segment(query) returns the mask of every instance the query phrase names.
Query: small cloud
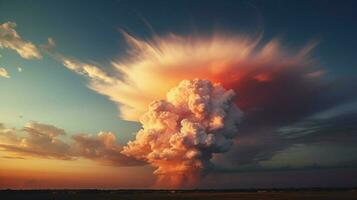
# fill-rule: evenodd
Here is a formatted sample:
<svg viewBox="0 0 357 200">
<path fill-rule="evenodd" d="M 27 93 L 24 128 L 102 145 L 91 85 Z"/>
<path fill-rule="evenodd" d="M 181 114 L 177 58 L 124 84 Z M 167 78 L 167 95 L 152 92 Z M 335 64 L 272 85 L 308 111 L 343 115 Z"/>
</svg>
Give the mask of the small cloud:
<svg viewBox="0 0 357 200">
<path fill-rule="evenodd" d="M 73 58 L 70 58 L 60 53 L 56 52 L 55 48 L 56 46 L 55 42 L 53 38 L 48 38 L 48 42 L 47 44 L 42 46 L 42 49 L 57 60 L 61 62 L 64 66 L 70 70 L 82 75 L 86 76 L 95 82 L 99 82 L 107 84 L 114 84 L 117 80 L 99 67 L 95 65 L 83 62 Z"/>
<path fill-rule="evenodd" d="M 22 72 L 22 68 L 20 67 L 17 68 L 18 72 Z"/>
<path fill-rule="evenodd" d="M 1 68 L 0 66 L 0 77 L 10 78 L 10 76 L 6 69 L 5 68 Z"/>
<path fill-rule="evenodd" d="M 90 64 L 81 62 L 74 59 L 63 57 L 62 57 L 61 61 L 65 67 L 79 74 L 80 74 L 84 75 L 88 77 L 92 80 L 94 81 L 98 81 L 110 84 L 115 83 L 116 79 L 108 75 L 108 74 L 98 67 Z"/>
<path fill-rule="evenodd" d="M 12 22 L 7 22 L 3 24 L 0 24 L 0 48 L 6 48 L 11 49 L 17 52 L 22 58 L 27 59 L 41 59 L 42 57 L 38 48 L 32 43 L 28 41 L 23 40 L 20 36 L 16 31 L 15 29 L 16 27 L 16 23 Z"/>
<path fill-rule="evenodd" d="M 311 72 L 305 75 L 308 77 L 313 78 L 318 78 L 324 75 L 325 73 L 325 71 L 323 70 L 318 70 L 316 71 Z"/>
<path fill-rule="evenodd" d="M 57 45 L 56 44 L 53 38 L 49 37 L 48 39 L 48 43 L 47 47 L 49 48 L 53 48 Z"/>
</svg>

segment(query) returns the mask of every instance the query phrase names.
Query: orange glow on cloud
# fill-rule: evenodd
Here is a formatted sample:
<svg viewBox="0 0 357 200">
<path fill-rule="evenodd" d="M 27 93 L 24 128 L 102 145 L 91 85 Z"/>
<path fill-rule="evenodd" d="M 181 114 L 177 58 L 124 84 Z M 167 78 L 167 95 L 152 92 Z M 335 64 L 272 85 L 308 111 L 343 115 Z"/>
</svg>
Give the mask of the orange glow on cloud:
<svg viewBox="0 0 357 200">
<path fill-rule="evenodd" d="M 281 46 L 278 40 L 274 40 L 264 45 L 260 45 L 260 38 L 254 39 L 244 36 L 227 36 L 220 34 L 209 37 L 188 36 L 183 37 L 172 34 L 165 37 L 155 37 L 150 41 L 140 40 L 124 32 L 125 37 L 130 45 L 129 55 L 127 59 L 118 60 L 112 63 L 117 72 L 102 78 L 104 71 L 97 75 L 88 75 L 91 79 L 89 83 L 89 87 L 101 94 L 108 96 L 111 100 L 117 103 L 121 117 L 127 120 L 137 121 L 140 115 L 145 112 L 150 102 L 159 99 L 164 99 L 168 90 L 176 85 L 182 80 L 199 78 L 221 83 L 226 89 L 234 89 L 239 98 L 238 107 L 246 105 L 245 95 L 238 89 L 245 87 L 256 86 L 286 77 L 291 75 L 287 73 L 295 73 L 294 77 L 303 78 L 308 81 L 318 78 L 322 71 L 314 67 L 312 62 L 308 57 L 310 51 L 315 44 L 310 44 L 298 51 L 293 52 Z M 68 59 L 62 56 L 63 63 Z M 256 97 L 261 94 L 257 93 Z M 86 69 L 82 68 L 78 71 Z"/>
<path fill-rule="evenodd" d="M 214 84 L 207 80 L 194 79 L 181 81 L 179 85 L 168 92 L 166 100 L 159 100 L 151 103 L 148 110 L 140 119 L 143 128 L 138 132 L 134 141 L 130 141 L 124 148 L 122 153 L 128 156 L 132 156 L 140 160 L 144 160 L 156 168 L 155 173 L 158 177 L 158 186 L 163 187 L 191 187 L 195 185 L 200 177 L 210 169 L 211 165 L 210 160 L 214 154 L 223 153 L 227 152 L 233 144 L 233 139 L 238 132 L 238 126 L 242 117 L 242 113 L 234 103 L 234 99 L 235 93 L 231 90 L 226 90 L 219 84 Z"/>
<path fill-rule="evenodd" d="M 284 47 L 276 39 L 262 45 L 260 38 L 251 38 L 240 35 L 231 36 L 220 34 L 216 34 L 210 37 L 194 36 L 181 36 L 170 34 L 164 37 L 155 36 L 152 40 L 141 40 L 126 33 L 123 33 L 129 45 L 128 58 L 112 61 L 113 69 L 112 73 L 108 73 L 99 67 L 68 58 L 54 51 L 55 42 L 49 38 L 49 43 L 45 48 L 49 53 L 62 62 L 64 66 L 73 71 L 89 78 L 88 87 L 97 92 L 108 97 L 112 101 L 116 103 L 121 117 L 126 120 L 139 121 L 139 117 L 145 114 L 144 118 L 151 114 L 156 117 L 151 111 L 156 111 L 151 102 L 171 98 L 167 94 L 169 90 L 177 85 L 183 80 L 190 80 L 199 79 L 221 84 L 227 90 L 234 90 L 236 97 L 235 104 L 244 112 L 247 119 L 260 120 L 275 123 L 283 123 L 304 114 L 300 110 L 314 103 L 314 96 L 323 89 L 320 79 L 325 72 L 317 67 L 309 55 L 316 43 L 311 43 L 296 52 Z M 160 152 L 171 156 L 177 153 L 176 157 L 161 159 L 154 157 L 160 155 L 158 149 L 166 149 L 164 142 L 167 143 L 172 134 L 167 134 L 168 138 L 163 138 L 161 144 L 156 144 L 149 139 L 149 134 L 145 134 L 149 129 L 154 128 L 174 129 L 184 127 L 174 125 L 173 120 L 165 119 L 171 122 L 161 122 L 155 118 L 148 121 L 142 121 L 144 130 L 138 133 L 135 141 L 129 143 L 122 153 L 150 163 L 157 168 L 156 173 L 165 182 L 169 176 L 172 182 L 182 182 L 180 173 L 189 174 L 184 178 L 189 182 L 194 182 L 196 176 L 194 169 L 202 169 L 202 159 L 192 159 L 198 163 L 184 165 L 180 164 L 181 159 L 172 159 L 184 155 L 191 153 L 187 148 L 181 148 L 181 154 L 171 150 Z M 257 110 L 265 110 L 257 116 L 253 112 Z M 295 113 L 290 117 L 279 118 L 290 113 Z M 209 152 L 209 158 L 203 161 L 210 161 L 213 152 Z M 220 119 L 212 118 L 212 122 L 219 123 Z M 157 127 L 157 122 L 164 123 Z M 237 134 L 231 130 L 232 134 Z M 186 169 L 191 166 L 190 170 Z"/>
<path fill-rule="evenodd" d="M 142 163 L 121 154 L 120 152 L 122 148 L 116 142 L 116 138 L 114 134 L 109 132 L 101 132 L 96 135 L 77 134 L 72 136 L 71 140 L 59 137 L 67 135 L 64 130 L 51 125 L 43 124 L 35 122 L 29 122 L 21 129 L 8 128 L 1 124 L 0 125 L 0 188 L 96 188 L 101 187 L 105 188 L 146 187 L 150 180 L 151 175 L 149 167 L 142 167 Z M 128 170 L 128 166 L 132 167 L 133 172 L 141 174 L 140 176 L 144 178 L 144 182 L 135 178 L 129 178 L 134 174 Z"/>
</svg>

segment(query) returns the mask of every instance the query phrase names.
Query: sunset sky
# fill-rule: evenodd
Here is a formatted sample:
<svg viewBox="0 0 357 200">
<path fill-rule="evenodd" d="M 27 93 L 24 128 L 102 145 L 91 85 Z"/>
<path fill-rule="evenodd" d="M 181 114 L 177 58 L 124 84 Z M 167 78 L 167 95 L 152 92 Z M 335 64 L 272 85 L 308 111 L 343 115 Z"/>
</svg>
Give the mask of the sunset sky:
<svg viewBox="0 0 357 200">
<path fill-rule="evenodd" d="M 190 184 L 171 184 L 175 187 L 224 188 L 281 187 L 341 187 L 357 185 L 357 49 L 357 1 L 260 1 L 256 0 L 238 1 L 140 1 L 118 0 L 92 1 L 44 1 L 0 0 L 0 188 L 159 188 L 164 187 L 158 182 L 162 175 L 171 180 L 179 173 L 190 173 L 179 182 L 195 180 Z M 175 134 L 183 131 L 185 117 L 201 125 L 205 131 L 219 130 L 214 139 L 190 146 L 180 146 Z M 186 88 L 209 88 L 210 99 L 209 118 L 200 116 L 200 103 L 190 101 L 192 96 L 207 95 Z M 181 121 L 179 127 L 171 127 L 177 116 Z M 150 134 L 161 134 L 166 136 L 149 138 Z M 188 124 L 185 131 L 190 132 L 194 125 Z M 189 111 L 195 116 L 188 117 L 182 113 Z M 170 145 L 175 143 L 177 149 L 173 153 Z M 210 81 L 200 83 L 196 78 Z M 159 103 L 149 104 L 156 100 L 164 100 Z M 186 155 L 194 151 L 192 158 Z"/>
</svg>

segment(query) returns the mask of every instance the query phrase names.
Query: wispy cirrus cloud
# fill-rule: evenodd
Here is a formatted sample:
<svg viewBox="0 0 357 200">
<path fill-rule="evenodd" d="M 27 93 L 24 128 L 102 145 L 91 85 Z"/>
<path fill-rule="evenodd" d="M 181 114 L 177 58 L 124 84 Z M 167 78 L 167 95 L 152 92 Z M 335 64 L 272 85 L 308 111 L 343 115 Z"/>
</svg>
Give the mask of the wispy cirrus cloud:
<svg viewBox="0 0 357 200">
<path fill-rule="evenodd" d="M 43 58 L 38 48 L 32 43 L 21 38 L 21 37 L 17 32 L 15 29 L 16 27 L 16 23 L 12 22 L 5 22 L 7 23 L 0 24 L 0 48 L 7 48 L 16 51 L 22 58 L 27 59 L 39 59 Z"/>
<path fill-rule="evenodd" d="M 55 51 L 56 44 L 53 38 L 48 38 L 48 44 L 42 46 L 44 50 L 57 60 L 61 62 L 65 67 L 77 73 L 88 77 L 94 82 L 103 82 L 109 84 L 115 84 L 116 80 L 116 79 L 112 77 L 98 66 L 80 61 L 77 59 L 65 56 L 62 54 Z"/>
</svg>

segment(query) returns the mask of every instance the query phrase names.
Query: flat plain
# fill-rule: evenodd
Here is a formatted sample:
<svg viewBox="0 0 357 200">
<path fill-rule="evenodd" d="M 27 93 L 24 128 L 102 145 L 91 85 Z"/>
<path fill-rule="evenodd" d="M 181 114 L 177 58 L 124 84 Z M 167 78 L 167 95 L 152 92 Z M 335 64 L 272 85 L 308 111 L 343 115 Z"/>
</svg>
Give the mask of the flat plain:
<svg viewBox="0 0 357 200">
<path fill-rule="evenodd" d="M 158 191 L 146 190 L 70 190 L 2 190 L 0 193 L 0 199 L 5 200 L 50 200 L 64 199 L 73 200 L 163 200 L 167 199 L 174 200 L 233 200 L 357 200 L 357 191 L 353 190 L 321 191 L 174 191 L 162 190 Z"/>
</svg>

